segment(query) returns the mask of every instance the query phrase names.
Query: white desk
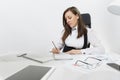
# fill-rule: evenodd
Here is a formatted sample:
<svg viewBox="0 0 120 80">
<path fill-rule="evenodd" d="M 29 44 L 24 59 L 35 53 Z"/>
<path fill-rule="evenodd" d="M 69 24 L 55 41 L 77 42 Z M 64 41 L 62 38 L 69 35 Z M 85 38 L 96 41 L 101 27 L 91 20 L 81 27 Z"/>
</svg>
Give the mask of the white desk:
<svg viewBox="0 0 120 80">
<path fill-rule="evenodd" d="M 108 75 L 106 75 L 106 79 L 104 80 L 107 80 L 109 75 L 112 75 L 112 77 L 118 77 L 115 79 L 108 79 L 111 80 L 120 80 L 120 72 L 104 64 L 102 64 L 99 68 L 93 69 L 95 70 L 89 71 L 87 72 L 81 69 L 82 70 L 78 70 L 73 67 L 71 67 L 68 65 L 66 65 L 72 61 L 70 60 L 66 60 L 56 61 L 52 61 L 45 63 L 43 63 L 43 64 L 32 61 L 22 58 L 18 59 L 20 60 L 12 61 L 0 60 L 0 74 L 4 79 L 19 71 L 25 67 L 29 65 L 40 65 L 51 66 L 55 66 L 56 68 L 56 69 L 53 73 L 49 78 L 48 80 L 81 80 L 79 79 L 85 80 L 89 80 L 87 79 L 91 80 L 93 79 L 93 77 L 91 74 L 96 75 L 98 77 L 99 77 L 98 75 L 102 75 L 100 79 L 95 79 L 93 80 L 98 80 L 102 79 L 103 75 L 104 76 L 103 74 L 102 76 L 103 72 Z M 110 74 L 107 74 L 108 73 Z M 87 75 L 87 78 L 86 77 Z"/>
</svg>

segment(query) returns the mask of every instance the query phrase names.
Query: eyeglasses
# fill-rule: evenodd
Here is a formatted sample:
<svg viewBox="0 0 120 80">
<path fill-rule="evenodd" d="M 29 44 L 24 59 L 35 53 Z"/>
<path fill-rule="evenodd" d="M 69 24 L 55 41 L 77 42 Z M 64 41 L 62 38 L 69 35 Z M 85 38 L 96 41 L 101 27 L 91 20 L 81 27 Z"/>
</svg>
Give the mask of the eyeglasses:
<svg viewBox="0 0 120 80">
<path fill-rule="evenodd" d="M 75 65 L 82 68 L 87 69 L 92 69 L 96 68 L 101 65 L 102 60 L 94 57 L 87 57 L 87 58 L 82 61 L 83 60 L 77 60 L 74 65 Z"/>
</svg>

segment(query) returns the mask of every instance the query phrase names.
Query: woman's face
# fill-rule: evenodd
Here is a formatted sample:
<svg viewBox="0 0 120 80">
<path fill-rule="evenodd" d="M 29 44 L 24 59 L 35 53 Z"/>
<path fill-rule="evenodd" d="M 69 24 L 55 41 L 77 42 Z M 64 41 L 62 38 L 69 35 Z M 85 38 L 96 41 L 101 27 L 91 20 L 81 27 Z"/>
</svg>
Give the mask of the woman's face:
<svg viewBox="0 0 120 80">
<path fill-rule="evenodd" d="M 78 23 L 79 16 L 74 14 L 70 11 L 69 11 L 65 13 L 65 18 L 67 23 L 71 28 L 75 27 Z"/>
</svg>

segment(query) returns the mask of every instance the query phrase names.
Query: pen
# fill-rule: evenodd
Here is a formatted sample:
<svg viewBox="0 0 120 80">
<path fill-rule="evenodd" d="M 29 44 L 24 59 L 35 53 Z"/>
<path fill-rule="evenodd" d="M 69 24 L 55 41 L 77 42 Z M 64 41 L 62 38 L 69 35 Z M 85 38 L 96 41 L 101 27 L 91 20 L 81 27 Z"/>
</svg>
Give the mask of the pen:
<svg viewBox="0 0 120 80">
<path fill-rule="evenodd" d="M 28 54 L 26 53 L 25 53 L 21 55 L 16 56 L 18 57 L 22 57 L 26 59 L 28 59 L 34 61 L 41 63 L 43 63 L 43 62 L 33 58 L 25 56 Z"/>
<path fill-rule="evenodd" d="M 84 60 L 85 61 L 89 58 L 95 59 L 101 61 L 103 60 L 93 57 L 89 57 Z"/>
<path fill-rule="evenodd" d="M 58 50 L 54 42 L 52 40 L 52 43 L 56 50 L 58 51 Z M 55 60 L 55 54 L 53 52 L 53 57 Z"/>
<path fill-rule="evenodd" d="M 102 61 L 102 60 L 94 57 L 90 57 L 97 60 Z"/>
<path fill-rule="evenodd" d="M 58 50 L 56 46 L 52 40 L 52 43 L 54 46 L 56 50 Z"/>
</svg>

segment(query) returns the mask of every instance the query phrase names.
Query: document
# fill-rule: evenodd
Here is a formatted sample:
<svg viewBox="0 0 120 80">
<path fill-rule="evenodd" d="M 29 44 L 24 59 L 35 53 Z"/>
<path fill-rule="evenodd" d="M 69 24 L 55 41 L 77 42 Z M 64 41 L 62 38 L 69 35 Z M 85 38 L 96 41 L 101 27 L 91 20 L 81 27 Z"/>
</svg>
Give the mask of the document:
<svg viewBox="0 0 120 80">
<path fill-rule="evenodd" d="M 63 53 L 59 53 L 61 54 L 55 54 L 54 57 L 55 55 L 54 60 L 73 60 L 73 56 L 69 54 Z"/>
<path fill-rule="evenodd" d="M 39 58 L 33 58 L 35 59 L 42 62 L 43 63 L 55 60 L 73 60 L 73 56 L 65 53 L 62 53 L 58 54 L 54 54 L 54 57 L 52 53 L 51 55 Z"/>
</svg>

